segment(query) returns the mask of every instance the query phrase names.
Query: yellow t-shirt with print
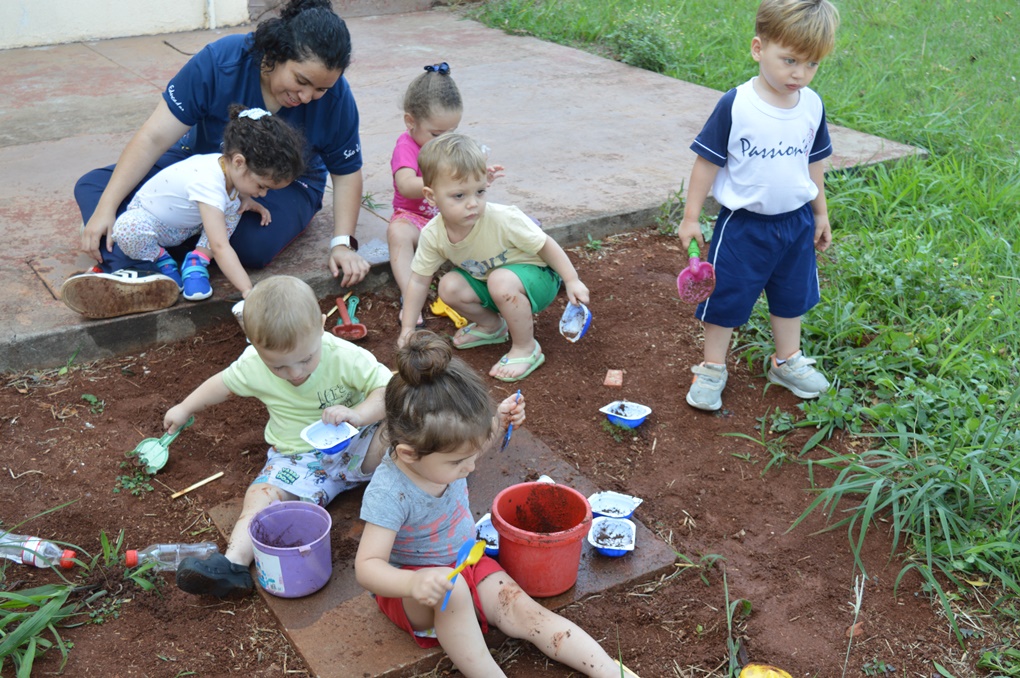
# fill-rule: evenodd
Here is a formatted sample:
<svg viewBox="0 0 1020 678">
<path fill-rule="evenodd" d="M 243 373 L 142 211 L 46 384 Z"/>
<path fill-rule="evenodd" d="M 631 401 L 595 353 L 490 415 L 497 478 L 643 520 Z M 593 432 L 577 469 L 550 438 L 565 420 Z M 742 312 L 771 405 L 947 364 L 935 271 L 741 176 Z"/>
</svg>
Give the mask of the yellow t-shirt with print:
<svg viewBox="0 0 1020 678">
<path fill-rule="evenodd" d="M 411 267 L 415 274 L 432 277 L 447 260 L 474 278 L 484 281 L 493 269 L 509 264 L 530 264 L 543 267 L 548 265 L 538 254 L 546 242 L 547 235 L 540 227 L 517 207 L 488 203 L 482 216 L 475 224 L 465 239 L 457 243 L 450 243 L 441 214 L 431 220 L 422 231 Z"/>
</svg>

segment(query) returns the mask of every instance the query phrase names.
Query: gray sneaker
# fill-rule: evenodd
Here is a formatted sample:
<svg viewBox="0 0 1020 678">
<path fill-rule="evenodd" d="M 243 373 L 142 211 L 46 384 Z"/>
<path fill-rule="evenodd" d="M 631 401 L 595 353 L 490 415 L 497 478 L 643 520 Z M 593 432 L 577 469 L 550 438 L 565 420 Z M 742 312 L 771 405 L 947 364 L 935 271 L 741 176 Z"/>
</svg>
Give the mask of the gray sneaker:
<svg viewBox="0 0 1020 678">
<path fill-rule="evenodd" d="M 829 381 L 817 370 L 813 367 L 817 362 L 813 359 L 804 357 L 802 352 L 798 351 L 780 366 L 776 364 L 774 354 L 769 360 L 768 380 L 773 383 L 787 388 L 800 398 L 807 399 L 816 398 L 830 387 Z"/>
<path fill-rule="evenodd" d="M 719 365 L 702 363 L 692 367 L 691 371 L 695 376 L 686 398 L 687 403 L 693 407 L 708 411 L 716 411 L 722 407 L 721 393 L 726 384 L 728 375 L 725 365 Z"/>
</svg>

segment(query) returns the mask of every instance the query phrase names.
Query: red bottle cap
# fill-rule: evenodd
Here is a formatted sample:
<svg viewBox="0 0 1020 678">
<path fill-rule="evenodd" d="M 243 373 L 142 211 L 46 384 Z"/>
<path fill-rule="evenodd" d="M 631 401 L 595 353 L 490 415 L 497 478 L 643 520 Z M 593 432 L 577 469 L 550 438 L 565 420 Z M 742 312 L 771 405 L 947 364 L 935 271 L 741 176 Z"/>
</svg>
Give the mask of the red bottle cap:
<svg viewBox="0 0 1020 678">
<path fill-rule="evenodd" d="M 67 549 L 62 552 L 59 564 L 62 569 L 71 569 L 74 565 L 73 560 L 76 556 L 76 551 Z"/>
<path fill-rule="evenodd" d="M 125 553 L 125 564 L 128 568 L 137 566 L 138 562 L 138 554 L 137 550 L 126 550 Z"/>
</svg>

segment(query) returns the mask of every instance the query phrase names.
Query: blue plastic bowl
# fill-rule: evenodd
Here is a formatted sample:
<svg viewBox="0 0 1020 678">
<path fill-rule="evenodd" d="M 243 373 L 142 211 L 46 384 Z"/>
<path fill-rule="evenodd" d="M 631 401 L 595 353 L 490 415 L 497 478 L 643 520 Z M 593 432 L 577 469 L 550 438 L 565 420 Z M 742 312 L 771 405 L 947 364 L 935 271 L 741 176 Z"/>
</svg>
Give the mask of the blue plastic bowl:
<svg viewBox="0 0 1020 678">
<path fill-rule="evenodd" d="M 491 513 L 486 513 L 476 522 L 476 539 L 486 541 L 485 555 L 494 559 L 498 558 L 499 550 L 499 536 L 491 522 Z"/>
<path fill-rule="evenodd" d="M 634 550 L 636 538 L 636 525 L 630 520 L 618 518 L 599 517 L 593 519 L 588 535 L 588 541 L 600 555 L 611 557 L 620 557 Z"/>
<path fill-rule="evenodd" d="M 651 412 L 651 408 L 641 404 L 625 401 L 615 401 L 599 409 L 599 411 L 605 413 L 610 423 L 619 426 L 627 428 L 635 428 L 644 422 Z"/>
<path fill-rule="evenodd" d="M 570 342 L 575 343 L 585 335 L 591 325 L 592 315 L 589 309 L 583 304 L 576 305 L 568 303 L 560 320 L 559 325 L 559 330 L 562 336 Z"/>
<path fill-rule="evenodd" d="M 595 493 L 588 497 L 589 502 L 594 517 L 631 518 L 635 510 L 643 501 L 642 499 L 613 491 L 603 491 Z"/>
<path fill-rule="evenodd" d="M 313 448 L 327 455 L 337 454 L 347 448 L 352 440 L 358 433 L 358 429 L 346 422 L 336 426 L 324 423 L 320 420 L 311 424 L 303 429 L 300 437 Z"/>
</svg>

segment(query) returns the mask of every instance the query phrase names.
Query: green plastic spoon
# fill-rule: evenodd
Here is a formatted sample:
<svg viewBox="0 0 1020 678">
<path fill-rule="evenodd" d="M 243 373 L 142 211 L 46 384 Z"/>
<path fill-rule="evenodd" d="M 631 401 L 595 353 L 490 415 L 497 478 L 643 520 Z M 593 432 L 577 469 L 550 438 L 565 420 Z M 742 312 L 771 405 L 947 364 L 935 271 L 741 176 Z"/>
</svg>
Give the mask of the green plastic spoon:
<svg viewBox="0 0 1020 678">
<path fill-rule="evenodd" d="M 173 433 L 166 433 L 160 438 L 147 438 L 140 442 L 131 454 L 135 455 L 140 466 L 145 466 L 146 473 L 154 474 L 164 467 L 168 460 L 169 452 L 168 447 L 182 431 L 194 423 L 194 415 L 186 423 Z"/>
</svg>

